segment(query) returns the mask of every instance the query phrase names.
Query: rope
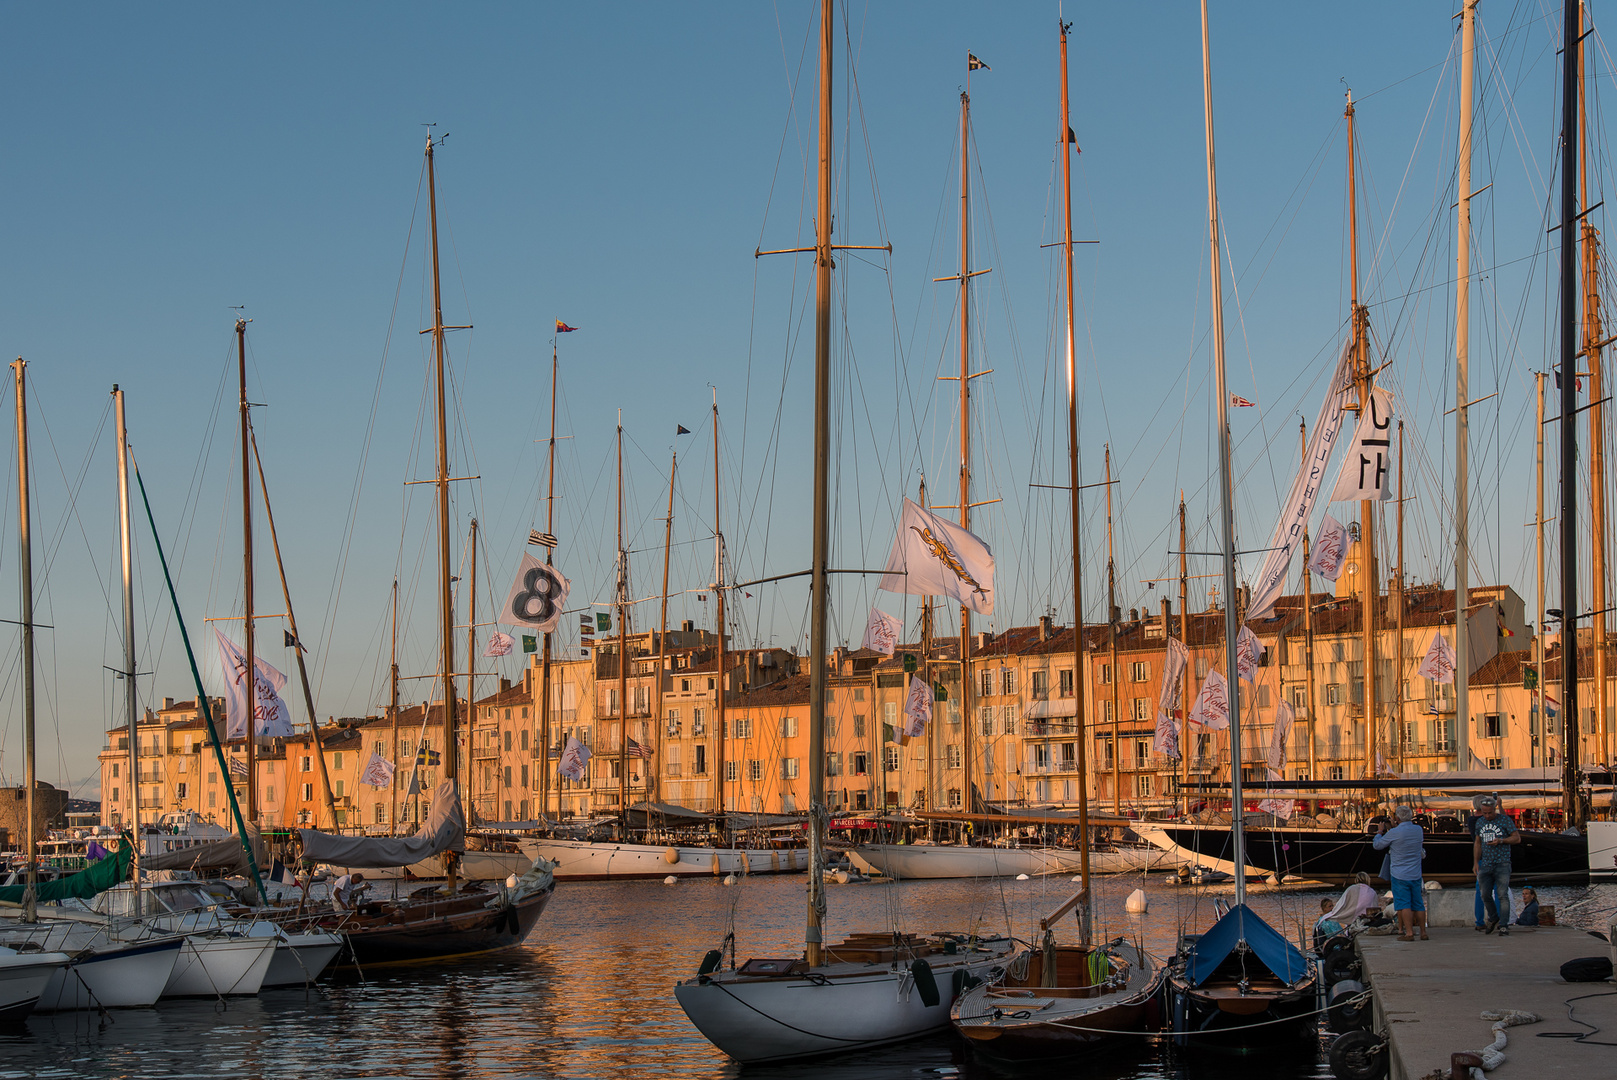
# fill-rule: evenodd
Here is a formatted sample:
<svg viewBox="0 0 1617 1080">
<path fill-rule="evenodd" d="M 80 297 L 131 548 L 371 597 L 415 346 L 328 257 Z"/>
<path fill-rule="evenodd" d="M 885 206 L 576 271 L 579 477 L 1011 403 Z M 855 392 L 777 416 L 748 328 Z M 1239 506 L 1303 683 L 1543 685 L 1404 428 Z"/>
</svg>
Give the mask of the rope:
<svg viewBox="0 0 1617 1080">
<path fill-rule="evenodd" d="M 1496 1036 L 1490 1045 L 1480 1050 L 1472 1051 L 1483 1059 L 1481 1068 L 1474 1067 L 1470 1069 L 1471 1080 L 1484 1080 L 1484 1070 L 1492 1070 L 1505 1061 L 1504 1048 L 1508 1042 L 1506 1031 L 1509 1027 L 1540 1022 L 1542 1018 L 1536 1014 L 1520 1010 L 1485 1010 L 1480 1015 L 1481 1019 L 1495 1021 L 1491 1027 Z"/>
</svg>

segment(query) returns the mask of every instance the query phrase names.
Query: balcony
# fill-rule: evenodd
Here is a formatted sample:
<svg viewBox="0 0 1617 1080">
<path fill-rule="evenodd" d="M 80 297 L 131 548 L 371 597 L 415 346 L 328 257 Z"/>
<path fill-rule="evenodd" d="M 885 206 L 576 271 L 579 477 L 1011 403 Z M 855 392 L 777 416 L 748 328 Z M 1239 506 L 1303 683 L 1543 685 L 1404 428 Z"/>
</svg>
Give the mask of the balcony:
<svg viewBox="0 0 1617 1080">
<path fill-rule="evenodd" d="M 1452 755 L 1456 753 L 1455 743 L 1451 740 L 1435 742 L 1415 743 L 1405 743 L 1404 751 L 1405 755 L 1422 756 Z"/>
<path fill-rule="evenodd" d="M 472 754 L 473 760 L 496 760 L 500 755 L 501 752 L 498 746 L 473 747 Z"/>
<path fill-rule="evenodd" d="M 1068 722 L 1033 719 L 1026 722 L 1024 728 L 1024 735 L 1030 737 L 1070 736 L 1076 734 L 1076 723 Z"/>
</svg>

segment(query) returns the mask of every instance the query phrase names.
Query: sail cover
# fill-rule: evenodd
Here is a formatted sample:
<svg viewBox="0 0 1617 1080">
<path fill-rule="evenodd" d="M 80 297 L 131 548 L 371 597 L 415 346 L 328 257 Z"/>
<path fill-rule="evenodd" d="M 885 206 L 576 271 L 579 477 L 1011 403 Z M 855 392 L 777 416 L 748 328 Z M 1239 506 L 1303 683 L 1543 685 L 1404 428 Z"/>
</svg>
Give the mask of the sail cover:
<svg viewBox="0 0 1617 1080">
<path fill-rule="evenodd" d="M 235 873 L 248 874 L 250 866 L 243 844 L 239 838 L 233 835 L 222 839 L 200 843 L 142 857 L 139 864 L 143 871 L 170 870 L 219 870 Z M 256 860 L 263 861 L 265 849 L 257 826 L 249 824 L 246 829 Z"/>
<path fill-rule="evenodd" d="M 1307 975 L 1308 963 L 1302 953 L 1244 903 L 1233 907 L 1191 946 L 1186 972 L 1191 985 L 1199 986 L 1206 981 L 1243 940 L 1251 951 L 1272 973 L 1290 987 Z"/>
<path fill-rule="evenodd" d="M 310 829 L 299 829 L 305 859 L 346 867 L 367 869 L 404 866 L 421 861 L 448 850 L 464 851 L 465 818 L 454 780 L 445 779 L 435 790 L 428 818 L 416 835 L 408 838 L 390 837 L 343 836 Z"/>
<path fill-rule="evenodd" d="M 132 855 L 132 850 L 127 841 L 114 854 L 90 864 L 86 869 L 75 874 L 49 881 L 40 881 L 36 887 L 36 899 L 40 902 L 52 902 L 70 898 L 89 899 L 110 888 L 129 877 Z M 26 885 L 0 886 L 0 902 L 15 904 L 22 903 Z"/>
</svg>

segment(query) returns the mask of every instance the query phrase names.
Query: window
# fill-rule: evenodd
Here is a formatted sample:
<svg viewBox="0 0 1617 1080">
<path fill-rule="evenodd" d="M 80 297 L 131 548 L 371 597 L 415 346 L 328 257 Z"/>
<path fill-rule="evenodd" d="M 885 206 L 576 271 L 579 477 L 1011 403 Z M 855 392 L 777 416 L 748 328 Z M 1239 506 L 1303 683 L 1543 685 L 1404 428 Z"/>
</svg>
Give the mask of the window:
<svg viewBox="0 0 1617 1080">
<path fill-rule="evenodd" d="M 951 744 L 946 747 L 946 767 L 950 769 L 958 769 L 962 767 L 962 751 L 960 746 L 956 744 Z"/>
<path fill-rule="evenodd" d="M 1147 772 L 1135 776 L 1135 793 L 1137 797 L 1150 798 L 1153 794 L 1153 776 Z"/>
<path fill-rule="evenodd" d="M 799 759 L 793 758 L 782 758 L 780 761 L 782 779 L 796 779 L 799 774 Z"/>
<path fill-rule="evenodd" d="M 218 776 L 217 771 L 211 770 L 210 769 L 207 780 L 209 784 L 216 784 L 218 780 Z"/>
<path fill-rule="evenodd" d="M 1104 663 L 1101 667 L 1101 684 L 1108 685 L 1112 684 L 1113 680 L 1112 666 Z"/>
<path fill-rule="evenodd" d="M 725 775 L 724 779 L 728 782 L 734 782 L 739 780 L 739 763 L 733 760 L 727 760 L 725 763 Z"/>
<path fill-rule="evenodd" d="M 1102 722 L 1109 723 L 1115 721 L 1116 717 L 1114 709 L 1114 703 L 1109 699 L 1101 701 L 1102 707 Z"/>
<path fill-rule="evenodd" d="M 119 787 L 112 788 L 111 801 L 115 803 L 119 801 L 120 797 Z"/>
<path fill-rule="evenodd" d="M 302 797 L 303 801 L 312 801 L 314 797 L 314 786 L 310 783 L 306 783 L 302 785 Z"/>
<path fill-rule="evenodd" d="M 300 772 L 310 772 L 312 769 L 312 756 L 300 756 Z"/>
<path fill-rule="evenodd" d="M 1074 690 L 1073 669 L 1063 669 L 1058 671 L 1059 692 L 1061 697 L 1069 697 L 1073 696 Z"/>
<path fill-rule="evenodd" d="M 841 765 L 842 755 L 838 752 L 828 752 L 825 756 L 825 776 L 837 776 L 841 774 Z"/>
<path fill-rule="evenodd" d="M 1343 766 L 1337 765 L 1329 767 L 1329 779 L 1339 781 L 1344 779 L 1344 770 Z"/>
<path fill-rule="evenodd" d="M 1198 679 L 1205 678 L 1209 670 L 1209 659 L 1205 657 L 1198 657 L 1196 660 L 1196 670 Z"/>
<path fill-rule="evenodd" d="M 1016 694 L 1018 690 L 1016 669 L 1008 668 L 1001 668 L 1001 682 L 1004 694 L 1009 695 Z"/>
<path fill-rule="evenodd" d="M 993 695 L 994 691 L 993 687 L 994 683 L 992 673 L 985 670 L 980 673 L 980 696 L 986 697 Z"/>
<path fill-rule="evenodd" d="M 855 738 L 862 739 L 866 737 L 866 718 L 864 714 L 855 714 L 853 725 L 854 729 L 853 734 Z M 855 693 L 862 695 L 862 690 Z"/>
<path fill-rule="evenodd" d="M 734 721 L 734 737 L 742 739 L 751 738 L 753 733 L 753 726 L 751 718 L 739 718 Z"/>
<path fill-rule="evenodd" d="M 1138 683 L 1149 681 L 1149 662 L 1140 661 L 1131 664 L 1131 681 Z"/>
<path fill-rule="evenodd" d="M 1502 768 L 1502 759 L 1497 757 L 1490 757 L 1486 759 L 1485 767 L 1490 770 L 1498 770 Z"/>
<path fill-rule="evenodd" d="M 1483 738 L 1503 738 L 1505 728 L 1503 716 L 1498 713 L 1487 713 L 1482 716 Z M 1498 766 L 1489 765 L 1490 769 Z"/>
<path fill-rule="evenodd" d="M 525 764 L 520 767 L 521 787 L 525 789 L 529 786 L 529 766 Z"/>
<path fill-rule="evenodd" d="M 1031 679 L 1031 684 L 1033 696 L 1038 699 L 1048 698 L 1048 672 L 1040 670 L 1032 672 Z"/>
<path fill-rule="evenodd" d="M 1338 705 L 1342 704 L 1342 684 L 1332 683 L 1325 686 L 1325 703 L 1328 705 Z"/>
<path fill-rule="evenodd" d="M 715 678 L 709 677 L 707 680 L 707 689 L 711 690 L 715 689 Z"/>
<path fill-rule="evenodd" d="M 207 804 L 209 808 L 214 808 L 216 805 L 216 793 L 212 791 L 208 792 Z"/>
<path fill-rule="evenodd" d="M 763 781 L 764 775 L 764 767 L 761 759 L 750 759 L 747 763 L 748 780 L 755 782 Z"/>
<path fill-rule="evenodd" d="M 1002 720 L 1003 734 L 1012 735 L 1016 734 L 1017 714 L 1017 707 L 1013 705 L 1007 705 L 1002 708 Z"/>
<path fill-rule="evenodd" d="M 691 687 L 689 678 L 683 678 L 681 681 L 681 692 L 690 692 Z"/>
<path fill-rule="evenodd" d="M 691 734 L 699 736 L 706 734 L 706 709 L 702 707 L 694 707 L 692 711 L 692 727 Z"/>
<path fill-rule="evenodd" d="M 855 687 L 853 691 L 853 699 L 856 701 L 865 701 L 865 687 Z"/>
<path fill-rule="evenodd" d="M 1291 696 L 1294 708 L 1300 710 L 1305 710 L 1307 703 L 1307 692 L 1306 687 L 1299 686 L 1293 688 Z"/>
<path fill-rule="evenodd" d="M 982 736 L 988 737 L 993 735 L 994 707 L 985 705 L 980 707 L 980 728 Z"/>
<path fill-rule="evenodd" d="M 678 736 L 680 728 L 680 710 L 676 708 L 671 708 L 667 710 L 666 724 L 667 734 L 670 736 Z"/>
<path fill-rule="evenodd" d="M 861 790 L 854 792 L 854 809 L 863 811 L 869 809 L 868 800 L 868 792 Z"/>
<path fill-rule="evenodd" d="M 188 793 L 188 785 L 185 783 L 180 783 L 176 785 L 176 798 L 182 800 L 186 798 Z"/>
<path fill-rule="evenodd" d="M 883 706 L 883 711 L 884 723 L 889 727 L 895 727 L 897 722 L 897 711 L 898 707 L 895 702 L 886 702 Z"/>
<path fill-rule="evenodd" d="M 854 775 L 868 775 L 868 754 L 861 752 L 855 752 L 852 758 L 852 770 Z"/>
<path fill-rule="evenodd" d="M 900 752 L 898 746 L 888 745 L 884 751 L 884 763 L 885 771 L 891 772 L 898 771 L 900 763 Z"/>
<path fill-rule="evenodd" d="M 342 767 L 342 753 L 338 752 L 333 755 L 333 768 L 340 770 Z"/>
<path fill-rule="evenodd" d="M 1136 697 L 1131 700 L 1130 718 L 1137 721 L 1142 721 L 1150 718 L 1148 698 Z"/>
<path fill-rule="evenodd" d="M 947 791 L 948 805 L 952 808 L 958 808 L 962 806 L 962 793 L 960 788 L 952 788 Z"/>
<path fill-rule="evenodd" d="M 693 775 L 703 776 L 707 775 L 706 757 L 706 748 L 705 744 L 697 744 L 694 748 L 695 755 L 693 769 Z"/>
<path fill-rule="evenodd" d="M 1151 744 L 1149 739 L 1137 739 L 1134 743 L 1135 758 L 1134 769 L 1144 769 L 1149 768 Z"/>
<path fill-rule="evenodd" d="M 340 798 L 344 796 L 344 781 L 340 779 L 333 782 L 333 793 L 334 797 Z"/>
<path fill-rule="evenodd" d="M 794 737 L 798 735 L 798 721 L 796 717 L 788 716 L 780 718 L 780 735 L 787 738 Z"/>
<path fill-rule="evenodd" d="M 267 786 L 264 791 L 264 797 L 267 802 L 273 803 L 275 800 L 275 790 L 273 786 Z"/>
<path fill-rule="evenodd" d="M 111 766 L 111 777 L 115 779 L 119 777 L 119 762 L 113 762 Z"/>
<path fill-rule="evenodd" d="M 504 733 L 504 750 L 508 752 L 513 750 L 513 743 L 514 733 L 507 729 Z M 509 715 L 509 710 L 506 711 Z"/>
<path fill-rule="evenodd" d="M 1050 762 L 1050 748 L 1048 744 L 1036 744 L 1033 748 L 1033 755 L 1032 762 L 1035 769 L 1044 770 L 1048 769 Z"/>
<path fill-rule="evenodd" d="M 383 824 L 385 821 L 385 813 L 384 804 L 379 802 L 373 804 L 373 824 Z"/>
</svg>

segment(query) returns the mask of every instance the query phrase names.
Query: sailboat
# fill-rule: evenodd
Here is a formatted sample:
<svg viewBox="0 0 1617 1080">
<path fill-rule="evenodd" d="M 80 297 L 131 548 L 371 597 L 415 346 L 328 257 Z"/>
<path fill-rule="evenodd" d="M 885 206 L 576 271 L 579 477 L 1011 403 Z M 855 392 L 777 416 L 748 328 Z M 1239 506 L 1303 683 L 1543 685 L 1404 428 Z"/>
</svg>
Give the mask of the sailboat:
<svg viewBox="0 0 1617 1080">
<path fill-rule="evenodd" d="M 1317 1016 L 1320 982 L 1313 962 L 1247 905 L 1245 875 L 1234 875 L 1235 903 L 1204 934 L 1182 935 L 1178 952 L 1168 968 L 1167 979 L 1173 1036 L 1177 1045 L 1212 1039 L 1274 1044 L 1312 1028 Z M 1238 628 L 1235 582 L 1235 547 L 1233 477 L 1224 352 L 1220 234 L 1216 179 L 1207 4 L 1202 0 L 1201 9 L 1211 266 L 1211 299 L 1221 499 L 1221 540 L 1225 597 L 1224 643 L 1231 721 L 1229 726 L 1233 856 L 1237 868 L 1245 864 L 1240 738 L 1240 680 L 1236 645 Z"/>
<path fill-rule="evenodd" d="M 841 944 L 827 945 L 822 938 L 826 903 L 824 879 L 826 812 L 824 739 L 827 701 L 830 412 L 831 194 L 831 135 L 833 0 L 822 0 L 818 111 L 818 205 L 815 217 L 816 263 L 814 475 L 812 521 L 809 772 L 810 834 L 807 914 L 802 957 L 757 957 L 724 969 L 722 950 L 709 951 L 695 976 L 675 984 L 675 998 L 696 1027 L 720 1050 L 742 1063 L 772 1062 L 836 1053 L 899 1042 L 947 1027 L 954 998 L 965 985 L 983 978 L 1010 955 L 1012 944 L 1004 939 L 985 940 L 966 935 L 937 934 L 924 938 L 894 931 L 852 935 Z"/>
<path fill-rule="evenodd" d="M 955 1002 L 951 1015 L 955 1028 L 983 1054 L 1012 1061 L 1061 1056 L 1086 1049 L 1116 1033 L 1142 1032 L 1157 1024 L 1164 972 L 1138 942 L 1119 937 L 1103 945 L 1092 942 L 1092 903 L 1090 885 L 1088 789 L 1084 697 L 1075 693 L 1079 762 L 1079 830 L 1081 858 L 1080 891 L 1040 922 L 1042 941 L 1005 967 L 1003 977 L 966 990 Z M 1060 21 L 1061 135 L 1065 213 L 1064 241 L 1067 329 L 1066 352 L 1069 417 L 1069 474 L 1075 625 L 1082 625 L 1082 580 L 1079 493 L 1071 200 L 1071 156 L 1067 70 L 1067 22 Z M 1080 933 L 1078 945 L 1060 945 L 1055 942 L 1053 924 L 1076 907 Z M 1082 638 L 1074 635 L 1074 671 L 1083 671 Z"/>
</svg>

